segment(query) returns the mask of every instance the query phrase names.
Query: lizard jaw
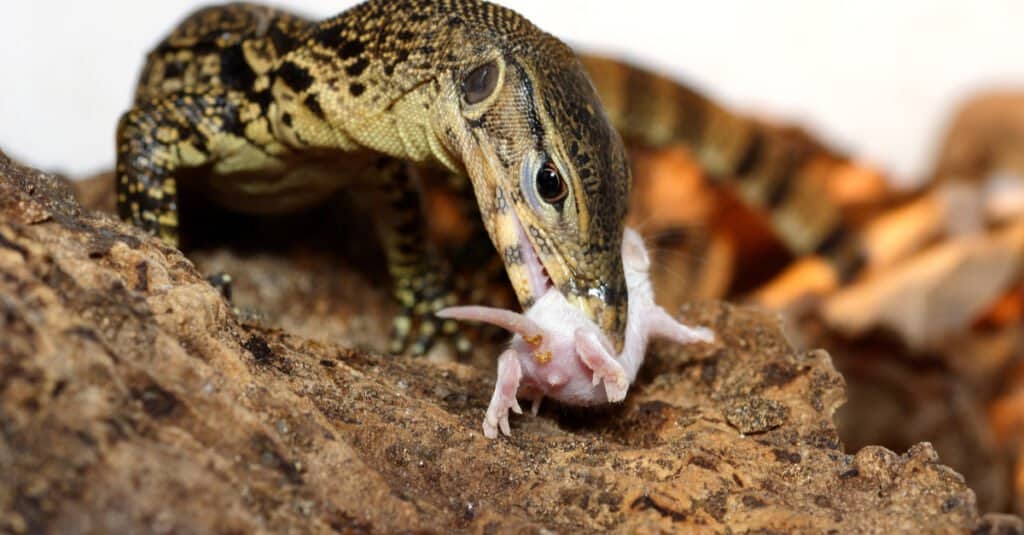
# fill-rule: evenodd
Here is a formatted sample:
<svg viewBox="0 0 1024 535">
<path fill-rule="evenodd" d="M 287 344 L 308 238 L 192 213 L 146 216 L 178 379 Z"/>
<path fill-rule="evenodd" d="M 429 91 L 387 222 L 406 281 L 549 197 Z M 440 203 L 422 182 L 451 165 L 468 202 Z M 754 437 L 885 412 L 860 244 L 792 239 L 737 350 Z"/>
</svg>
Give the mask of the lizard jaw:
<svg viewBox="0 0 1024 535">
<path fill-rule="evenodd" d="M 530 210 L 509 188 L 519 188 L 518 181 L 509 180 L 512 171 L 509 165 L 497 157 L 497 151 L 487 138 L 466 129 L 461 134 L 449 139 L 463 156 L 464 169 L 472 182 L 484 219 L 484 223 L 492 242 L 501 256 L 508 276 L 522 308 L 526 310 L 552 289 L 563 295 L 570 305 L 578 309 L 608 337 L 615 350 L 620 350 L 624 337 L 625 303 L 609 302 L 604 285 L 593 287 L 583 281 L 581 291 L 565 291 L 581 287 L 581 281 L 575 279 L 571 263 L 560 257 L 558 251 L 551 251 L 542 256 L 527 231 L 518 210 Z M 625 279 L 619 274 L 619 280 L 606 281 L 620 298 L 625 299 Z"/>
<path fill-rule="evenodd" d="M 509 209 L 499 218 L 499 250 L 508 250 L 512 247 L 518 253 L 516 261 L 510 261 L 505 254 L 506 269 L 521 305 L 525 311 L 529 309 L 539 300 L 551 291 L 559 292 L 568 304 L 582 312 L 612 344 L 615 351 L 621 350 L 622 337 L 604 321 L 609 310 L 615 310 L 598 295 L 579 295 L 571 292 L 567 293 L 562 289 L 563 285 L 572 287 L 573 281 L 569 270 L 561 269 L 565 264 L 559 265 L 560 258 L 550 254 L 545 260 L 555 263 L 552 270 L 547 269 L 514 209 Z M 555 277 L 565 277 L 561 281 Z"/>
<path fill-rule="evenodd" d="M 524 229 L 518 218 L 513 211 L 511 219 L 515 226 L 518 237 L 518 247 L 525 271 L 529 294 L 529 302 L 533 302 L 546 294 L 549 289 L 553 287 L 553 282 L 546 268 L 541 261 L 533 245 L 528 238 Z"/>
</svg>

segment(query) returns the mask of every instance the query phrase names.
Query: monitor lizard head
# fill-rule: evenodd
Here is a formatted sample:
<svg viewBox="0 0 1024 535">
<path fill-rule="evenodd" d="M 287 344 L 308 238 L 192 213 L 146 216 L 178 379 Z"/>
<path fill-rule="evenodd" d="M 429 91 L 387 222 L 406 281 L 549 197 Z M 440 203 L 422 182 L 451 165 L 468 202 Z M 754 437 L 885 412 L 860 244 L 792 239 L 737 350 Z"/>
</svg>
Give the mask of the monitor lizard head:
<svg viewBox="0 0 1024 535">
<path fill-rule="evenodd" d="M 480 0 L 369 0 L 336 17 L 311 26 L 297 41 L 303 44 L 284 55 L 273 86 L 279 135 L 288 145 L 363 148 L 405 160 L 437 163 L 470 177 L 486 229 L 502 258 L 521 305 L 527 309 L 552 286 L 602 330 L 617 350 L 622 343 L 627 310 L 627 290 L 620 253 L 631 179 L 624 144 L 611 124 L 588 75 L 571 49 L 512 10 Z"/>
<path fill-rule="evenodd" d="M 627 292 L 621 252 L 624 221 L 629 201 L 631 174 L 623 142 L 606 115 L 596 91 L 579 60 L 567 46 L 508 9 L 481 3 L 481 11 L 461 14 L 461 43 L 449 43 L 448 69 L 437 79 L 439 98 L 433 109 L 433 128 L 447 149 L 461 162 L 472 183 L 486 228 L 501 257 L 521 305 L 527 309 L 552 286 L 600 328 L 618 351 L 623 341 L 627 310 Z"/>
</svg>

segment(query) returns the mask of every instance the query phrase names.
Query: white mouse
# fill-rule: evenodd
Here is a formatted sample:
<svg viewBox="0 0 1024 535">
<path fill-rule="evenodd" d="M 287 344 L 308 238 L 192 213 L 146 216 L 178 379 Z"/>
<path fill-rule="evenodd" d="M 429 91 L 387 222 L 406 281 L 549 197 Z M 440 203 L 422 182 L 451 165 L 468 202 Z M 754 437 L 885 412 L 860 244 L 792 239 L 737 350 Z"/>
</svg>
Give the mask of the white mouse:
<svg viewBox="0 0 1024 535">
<path fill-rule="evenodd" d="M 483 423 L 484 436 L 495 438 L 499 430 L 509 436 L 509 410 L 522 414 L 517 398 L 532 400 L 532 412 L 536 414 L 542 399 L 548 397 L 569 405 L 590 406 L 623 401 L 644 359 L 648 342 L 653 337 L 667 338 L 681 344 L 713 341 L 714 335 L 708 328 L 687 328 L 654 302 L 653 288 L 649 276 L 649 257 L 641 237 L 636 231 L 626 228 L 623 241 L 622 254 L 628 294 L 628 316 L 622 352 L 615 356 L 606 336 L 559 292 L 552 287 L 524 313 L 482 306 L 460 306 L 443 309 L 437 314 L 442 317 L 487 322 L 515 333 L 508 348 L 499 357 L 497 383 Z"/>
</svg>

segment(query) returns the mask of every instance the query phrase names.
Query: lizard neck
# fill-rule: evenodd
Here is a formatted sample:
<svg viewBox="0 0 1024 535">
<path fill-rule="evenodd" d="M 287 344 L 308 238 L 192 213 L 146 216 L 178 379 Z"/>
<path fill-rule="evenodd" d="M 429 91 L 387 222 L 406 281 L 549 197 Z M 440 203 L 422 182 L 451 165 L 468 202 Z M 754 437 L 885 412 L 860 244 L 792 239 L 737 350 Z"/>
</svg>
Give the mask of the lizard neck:
<svg viewBox="0 0 1024 535">
<path fill-rule="evenodd" d="M 446 2 L 410 2 L 415 5 L 402 7 L 403 3 L 372 1 L 357 6 L 335 17 L 313 25 L 298 39 L 299 45 L 279 59 L 270 76 L 270 83 L 275 105 L 271 113 L 272 126 L 278 138 L 296 148 L 317 148 L 349 151 L 366 149 L 416 163 L 439 164 L 456 172 L 465 173 L 461 157 L 439 129 L 445 114 L 457 113 L 443 87 L 450 87 L 451 72 L 460 60 L 459 45 L 465 22 Z"/>
</svg>

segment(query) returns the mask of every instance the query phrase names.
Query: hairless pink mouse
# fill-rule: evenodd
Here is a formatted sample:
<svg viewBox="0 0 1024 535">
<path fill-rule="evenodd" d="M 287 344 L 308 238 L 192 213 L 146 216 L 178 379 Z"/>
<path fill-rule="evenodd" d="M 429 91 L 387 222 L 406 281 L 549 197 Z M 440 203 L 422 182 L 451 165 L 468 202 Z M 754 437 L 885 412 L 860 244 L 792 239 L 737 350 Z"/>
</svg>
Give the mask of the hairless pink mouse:
<svg viewBox="0 0 1024 535">
<path fill-rule="evenodd" d="M 653 288 L 648 274 L 650 261 L 641 236 L 627 227 L 623 239 L 622 256 L 628 291 L 628 309 L 627 324 L 622 352 L 616 357 L 610 344 L 599 328 L 552 287 L 524 313 L 482 306 L 460 306 L 443 309 L 437 314 L 442 317 L 487 322 L 515 333 L 509 346 L 499 357 L 497 382 L 483 424 L 484 436 L 495 439 L 499 431 L 510 436 L 509 412 L 522 413 L 517 397 L 532 401 L 532 411 L 535 416 L 545 396 L 573 406 L 591 406 L 622 401 L 643 362 L 648 342 L 654 336 L 681 343 L 710 342 L 715 338 L 709 329 L 684 326 L 654 302 Z"/>
</svg>

